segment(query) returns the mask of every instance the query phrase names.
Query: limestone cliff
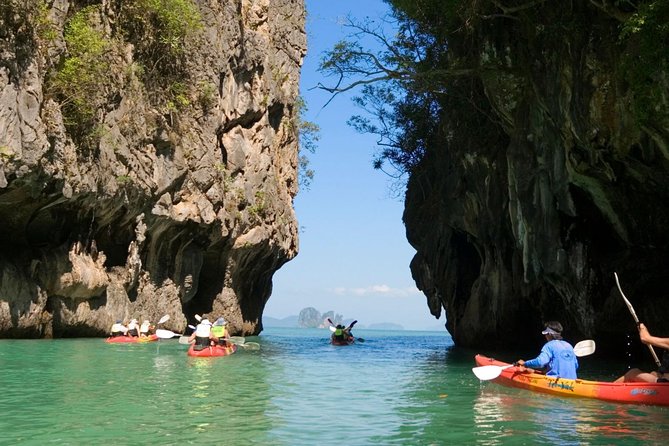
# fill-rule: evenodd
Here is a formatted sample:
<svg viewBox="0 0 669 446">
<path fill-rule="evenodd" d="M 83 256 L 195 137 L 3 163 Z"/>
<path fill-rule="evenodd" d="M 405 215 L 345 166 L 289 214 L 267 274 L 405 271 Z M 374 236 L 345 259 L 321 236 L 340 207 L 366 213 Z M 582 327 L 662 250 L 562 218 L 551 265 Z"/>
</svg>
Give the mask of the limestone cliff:
<svg viewBox="0 0 669 446">
<path fill-rule="evenodd" d="M 445 130 L 441 140 L 431 142 L 420 165 L 412 173 L 408 186 L 404 218 L 410 243 L 418 250 L 410 268 L 435 317 L 445 308 L 448 328 L 458 345 L 491 347 L 541 343 L 540 322 L 560 318 L 570 339 L 595 338 L 601 347 L 623 348 L 622 336 L 634 332 L 633 321 L 615 286 L 613 271 L 619 274 L 624 291 L 636 305 L 638 315 L 660 335 L 669 335 L 667 296 L 669 278 L 664 261 L 669 251 L 669 128 L 666 35 L 657 35 L 655 44 L 635 35 L 621 39 L 622 24 L 646 1 L 610 6 L 611 2 L 583 1 L 560 2 L 471 2 L 472 13 L 449 41 L 449 61 L 468 75 L 457 78 L 447 87 L 451 93 L 440 120 Z M 657 64 L 644 53 L 644 45 L 658 49 Z M 636 69 L 644 77 L 633 78 Z"/>
<path fill-rule="evenodd" d="M 297 223 L 291 203 L 297 191 L 297 134 L 296 123 L 299 71 L 306 50 L 304 0 L 132 1 L 2 0 L 0 12 L 0 337 L 60 337 L 105 335 L 115 319 L 172 317 L 164 328 L 182 331 L 195 314 L 227 317 L 233 333 L 254 334 L 262 329 L 260 317 L 271 292 L 273 273 L 298 253 Z"/>
</svg>

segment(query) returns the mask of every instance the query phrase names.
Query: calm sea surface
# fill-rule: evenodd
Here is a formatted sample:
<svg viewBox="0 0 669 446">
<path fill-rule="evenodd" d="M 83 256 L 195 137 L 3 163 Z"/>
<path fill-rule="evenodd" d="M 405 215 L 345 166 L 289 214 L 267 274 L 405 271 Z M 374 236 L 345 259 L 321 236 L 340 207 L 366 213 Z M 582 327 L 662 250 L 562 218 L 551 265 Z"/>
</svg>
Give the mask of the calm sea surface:
<svg viewBox="0 0 669 446">
<path fill-rule="evenodd" d="M 69 445 L 94 444 L 117 445 L 331 445 L 455 445 L 460 444 L 505 445 L 524 444 L 589 445 L 666 444 L 669 437 L 669 408 L 634 405 L 618 405 L 582 399 L 563 399 L 478 381 L 471 371 L 474 352 L 455 349 L 447 333 L 429 332 L 354 330 L 354 334 L 367 342 L 347 347 L 329 346 L 327 330 L 269 328 L 260 335 L 246 340 L 261 343 L 260 351 L 243 351 L 224 358 L 188 358 L 185 346 L 173 340 L 142 344 L 106 344 L 100 339 L 56 340 L 0 340 L 0 444 Z M 596 358 L 581 358 L 582 374 L 597 373 Z"/>
</svg>

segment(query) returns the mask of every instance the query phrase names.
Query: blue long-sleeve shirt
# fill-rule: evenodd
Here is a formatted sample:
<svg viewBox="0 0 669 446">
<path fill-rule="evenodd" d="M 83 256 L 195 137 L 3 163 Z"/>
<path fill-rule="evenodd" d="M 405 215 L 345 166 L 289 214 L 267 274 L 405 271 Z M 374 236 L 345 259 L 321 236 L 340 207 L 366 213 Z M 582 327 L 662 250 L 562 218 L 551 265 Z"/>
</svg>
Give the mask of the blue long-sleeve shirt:
<svg viewBox="0 0 669 446">
<path fill-rule="evenodd" d="M 546 376 L 556 376 L 569 379 L 577 379 L 578 361 L 572 346 L 567 342 L 563 340 L 551 340 L 544 345 L 539 355 L 535 358 L 525 362 L 525 366 L 531 368 L 540 368 L 548 366 Z"/>
</svg>

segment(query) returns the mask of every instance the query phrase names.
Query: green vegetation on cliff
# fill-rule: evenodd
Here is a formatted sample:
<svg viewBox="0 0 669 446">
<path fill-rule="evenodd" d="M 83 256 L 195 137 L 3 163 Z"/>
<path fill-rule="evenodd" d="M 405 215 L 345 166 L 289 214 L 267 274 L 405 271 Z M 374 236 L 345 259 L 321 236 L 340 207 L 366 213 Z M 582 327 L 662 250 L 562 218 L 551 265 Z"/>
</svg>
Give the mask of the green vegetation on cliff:
<svg viewBox="0 0 669 446">
<path fill-rule="evenodd" d="M 115 20 L 109 21 L 109 11 L 103 11 L 102 2 L 72 2 L 67 14 L 63 35 L 64 49 L 58 49 L 56 27 L 44 0 L 27 2 L 19 11 L 26 23 L 33 23 L 34 41 L 39 45 L 47 67 L 53 67 L 47 77 L 45 92 L 60 103 L 68 132 L 82 150 L 94 150 L 101 136 L 99 129 L 104 117 L 105 108 L 135 77 L 141 81 L 152 103 L 169 113 L 182 110 L 192 105 L 189 94 L 200 89 L 199 103 L 206 112 L 211 106 L 211 87 L 191 84 L 186 68 L 188 42 L 198 44 L 195 38 L 204 25 L 195 2 L 188 0 L 131 0 L 120 3 L 117 10 L 110 14 Z M 128 65 L 127 51 L 133 49 L 132 65 Z"/>
<path fill-rule="evenodd" d="M 542 2 L 506 2 L 491 0 L 474 2 L 463 0 L 387 0 L 393 9 L 392 28 L 397 31 L 390 38 L 384 23 L 348 21 L 347 26 L 352 30 L 350 39 L 339 42 L 322 60 L 321 71 L 335 79 L 332 85 L 321 87 L 334 94 L 355 89 L 360 94 L 355 100 L 365 114 L 351 117 L 350 124 L 360 132 L 376 134 L 380 140 L 374 166 L 382 169 L 387 162 L 400 175 L 412 172 L 426 155 L 430 146 L 453 144 L 459 135 L 475 132 L 484 125 L 492 129 L 501 124 L 491 111 L 489 101 L 482 89 L 480 81 L 510 75 L 525 77 L 531 81 L 535 49 L 552 47 L 559 51 L 565 36 L 585 34 L 591 26 L 603 26 L 601 21 L 583 22 L 583 10 L 589 8 L 610 20 L 617 33 L 600 46 L 618 45 L 625 51 L 616 72 L 620 82 L 627 82 L 632 93 L 631 100 L 639 124 L 654 128 L 667 119 L 669 98 L 661 80 L 669 68 L 669 0 L 598 2 L 573 2 L 570 8 L 549 8 Z M 511 102 L 517 99 L 510 90 L 507 98 Z M 469 144 L 465 137 L 458 144 Z"/>
</svg>

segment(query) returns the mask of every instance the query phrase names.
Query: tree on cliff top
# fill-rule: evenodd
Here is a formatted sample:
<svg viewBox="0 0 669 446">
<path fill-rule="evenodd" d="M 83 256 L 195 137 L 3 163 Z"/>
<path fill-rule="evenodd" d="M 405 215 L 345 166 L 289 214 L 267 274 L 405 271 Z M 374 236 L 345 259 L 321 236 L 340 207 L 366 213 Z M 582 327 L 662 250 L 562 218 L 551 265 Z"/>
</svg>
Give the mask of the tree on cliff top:
<svg viewBox="0 0 669 446">
<path fill-rule="evenodd" d="M 385 0 L 392 8 L 391 16 L 376 22 L 369 20 L 361 22 L 348 18 L 344 26 L 351 29 L 351 35 L 323 55 L 320 71 L 335 80 L 330 84 L 318 86 L 334 95 L 354 89 L 361 94 L 353 100 L 365 113 L 351 118 L 349 122 L 357 131 L 378 135 L 378 150 L 373 161 L 374 168 L 383 169 L 386 164 L 390 165 L 394 175 L 401 177 L 411 173 L 426 155 L 429 146 L 448 147 L 454 135 L 475 133 L 484 119 L 495 126 L 500 118 L 490 111 L 479 81 L 486 77 L 503 75 L 507 70 L 529 70 L 531 67 L 507 66 L 503 55 L 520 47 L 512 42 L 530 36 L 545 25 L 560 32 L 549 33 L 548 39 L 564 40 L 561 34 L 577 32 L 588 25 L 578 21 L 567 8 L 549 8 L 544 1 L 509 2 L 494 0 L 472 1 L 462 0 Z M 619 43 L 627 48 L 620 66 L 619 79 L 628 82 L 633 93 L 635 116 L 641 125 L 654 128 L 667 119 L 665 107 L 658 111 L 656 105 L 668 101 L 660 80 L 669 67 L 669 46 L 664 44 L 669 36 L 669 0 L 608 2 L 591 0 L 573 4 L 570 8 L 590 8 L 593 15 L 600 14 L 620 23 Z M 503 46 L 497 48 L 486 46 L 496 42 Z M 468 144 L 462 138 L 457 144 Z"/>
</svg>

